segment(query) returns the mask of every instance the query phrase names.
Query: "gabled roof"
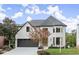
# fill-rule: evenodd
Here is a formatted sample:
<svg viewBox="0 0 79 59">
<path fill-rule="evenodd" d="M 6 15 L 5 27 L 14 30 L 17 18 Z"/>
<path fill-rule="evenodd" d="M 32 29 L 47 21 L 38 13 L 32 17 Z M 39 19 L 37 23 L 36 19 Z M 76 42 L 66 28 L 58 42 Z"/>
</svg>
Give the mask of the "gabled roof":
<svg viewBox="0 0 79 59">
<path fill-rule="evenodd" d="M 32 26 L 67 26 L 65 24 L 59 21 L 59 20 L 52 16 L 50 16 L 45 20 L 33 20 L 29 22 Z"/>
<path fill-rule="evenodd" d="M 42 27 L 46 26 L 44 27 L 49 26 L 49 27 L 52 26 L 67 26 L 65 24 L 59 21 L 59 20 L 52 16 L 50 16 L 45 20 L 33 20 L 29 22 L 27 22 L 24 24 L 23 25 L 17 32 L 19 32 L 23 26 L 27 23 L 28 23 L 33 27 Z"/>
</svg>

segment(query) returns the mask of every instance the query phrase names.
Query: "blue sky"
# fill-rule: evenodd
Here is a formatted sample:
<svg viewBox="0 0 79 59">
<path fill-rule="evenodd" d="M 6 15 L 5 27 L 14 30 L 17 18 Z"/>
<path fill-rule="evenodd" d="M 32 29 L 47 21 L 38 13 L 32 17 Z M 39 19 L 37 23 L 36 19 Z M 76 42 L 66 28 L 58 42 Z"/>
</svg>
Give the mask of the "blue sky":
<svg viewBox="0 0 79 59">
<path fill-rule="evenodd" d="M 74 29 L 76 29 L 76 26 L 78 22 L 79 16 L 79 4 L 4 4 L 2 5 L 1 3 L 0 8 L 0 22 L 2 22 L 2 20 L 6 17 L 12 18 L 17 24 L 22 24 L 26 22 L 26 21 L 33 20 L 45 19 L 49 16 L 51 15 L 59 19 L 59 20 L 67 25 L 67 31 L 69 32 Z"/>
</svg>

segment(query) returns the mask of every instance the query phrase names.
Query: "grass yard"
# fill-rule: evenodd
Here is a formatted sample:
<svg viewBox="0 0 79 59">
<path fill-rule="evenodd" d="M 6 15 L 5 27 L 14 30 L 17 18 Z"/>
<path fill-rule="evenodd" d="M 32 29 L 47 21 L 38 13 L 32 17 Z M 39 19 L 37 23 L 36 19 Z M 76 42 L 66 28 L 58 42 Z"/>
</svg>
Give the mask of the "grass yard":
<svg viewBox="0 0 79 59">
<path fill-rule="evenodd" d="M 50 48 L 46 50 L 46 51 L 52 55 L 78 55 L 79 53 L 79 49 L 75 48 L 63 48 L 62 47 L 61 52 L 60 54 L 60 49 L 58 48 Z"/>
</svg>

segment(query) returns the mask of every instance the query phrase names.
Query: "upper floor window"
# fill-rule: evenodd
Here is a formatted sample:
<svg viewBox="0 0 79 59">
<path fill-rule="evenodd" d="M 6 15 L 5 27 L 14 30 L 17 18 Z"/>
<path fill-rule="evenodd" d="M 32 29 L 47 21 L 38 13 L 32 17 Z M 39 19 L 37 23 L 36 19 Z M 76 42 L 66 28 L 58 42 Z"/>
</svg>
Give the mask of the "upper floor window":
<svg viewBox="0 0 79 59">
<path fill-rule="evenodd" d="M 60 28 L 56 28 L 56 32 L 60 32 Z"/>
<path fill-rule="evenodd" d="M 55 33 L 55 28 L 53 28 L 53 33 Z"/>
<path fill-rule="evenodd" d="M 26 32 L 29 32 L 30 31 L 30 27 L 26 27 Z"/>
</svg>

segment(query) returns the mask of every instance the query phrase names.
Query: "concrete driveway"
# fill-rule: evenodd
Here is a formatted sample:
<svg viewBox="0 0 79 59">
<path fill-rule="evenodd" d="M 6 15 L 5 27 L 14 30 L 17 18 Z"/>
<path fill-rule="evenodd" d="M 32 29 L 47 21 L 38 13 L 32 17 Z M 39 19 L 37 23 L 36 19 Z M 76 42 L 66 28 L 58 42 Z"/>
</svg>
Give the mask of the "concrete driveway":
<svg viewBox="0 0 79 59">
<path fill-rule="evenodd" d="M 16 48 L 3 54 L 4 55 L 37 55 L 37 47 L 20 47 Z"/>
</svg>

